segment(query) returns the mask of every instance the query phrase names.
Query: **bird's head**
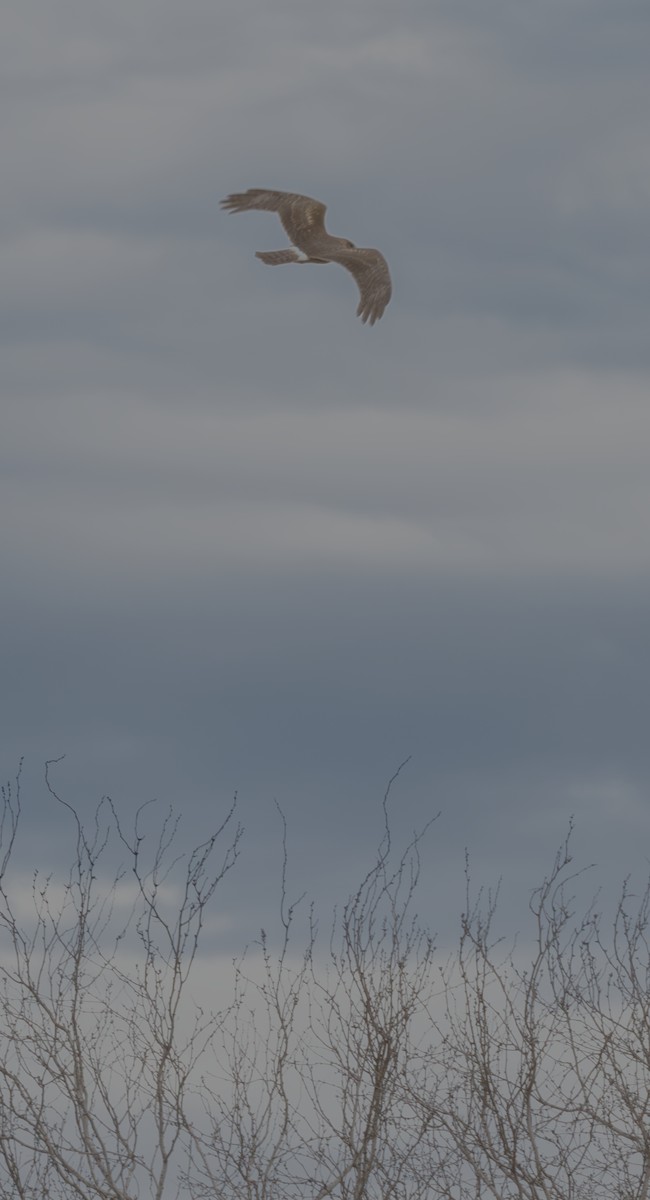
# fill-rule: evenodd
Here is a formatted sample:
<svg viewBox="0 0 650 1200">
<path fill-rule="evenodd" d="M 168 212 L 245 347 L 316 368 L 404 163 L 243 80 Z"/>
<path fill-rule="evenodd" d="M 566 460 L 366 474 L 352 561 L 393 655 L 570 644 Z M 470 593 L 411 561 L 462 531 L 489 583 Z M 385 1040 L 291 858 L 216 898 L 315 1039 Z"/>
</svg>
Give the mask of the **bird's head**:
<svg viewBox="0 0 650 1200">
<path fill-rule="evenodd" d="M 342 246 L 349 248 L 356 248 L 354 243 L 347 239 L 339 239 Z"/>
</svg>

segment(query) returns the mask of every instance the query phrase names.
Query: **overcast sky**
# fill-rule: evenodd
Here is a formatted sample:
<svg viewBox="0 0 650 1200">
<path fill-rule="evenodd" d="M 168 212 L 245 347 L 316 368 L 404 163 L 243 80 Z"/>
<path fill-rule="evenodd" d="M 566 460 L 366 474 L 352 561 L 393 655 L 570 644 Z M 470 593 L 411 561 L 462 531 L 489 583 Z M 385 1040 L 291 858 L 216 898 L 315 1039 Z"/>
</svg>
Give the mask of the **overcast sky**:
<svg viewBox="0 0 650 1200">
<path fill-rule="evenodd" d="M 6 779 L 25 755 L 25 800 L 34 839 L 62 854 L 59 813 L 43 791 L 43 761 L 64 754 L 55 776 L 60 793 L 88 814 L 104 792 L 127 810 L 152 797 L 181 809 L 189 836 L 205 834 L 237 790 L 247 835 L 233 920 L 243 938 L 258 924 L 266 879 L 278 878 L 278 800 L 287 814 L 293 882 L 327 898 L 354 884 L 377 842 L 382 792 L 401 760 L 412 756 L 393 791 L 396 833 L 405 835 L 439 809 L 426 864 L 433 927 L 449 922 L 467 845 L 479 879 L 505 877 L 513 893 L 538 881 L 575 812 L 577 858 L 599 862 L 599 878 L 647 870 L 650 827 L 650 8 L 645 0 L 114 0 L 24 0 L 3 12 L 1 270 L 2 337 L 1 534 L 2 567 L 1 764 Z M 286 244 L 273 214 L 225 215 L 218 199 L 250 186 L 302 191 L 326 202 L 329 231 L 383 251 L 394 275 L 394 298 L 377 326 L 360 324 L 354 282 L 340 267 L 267 270 L 253 255 Z"/>
</svg>

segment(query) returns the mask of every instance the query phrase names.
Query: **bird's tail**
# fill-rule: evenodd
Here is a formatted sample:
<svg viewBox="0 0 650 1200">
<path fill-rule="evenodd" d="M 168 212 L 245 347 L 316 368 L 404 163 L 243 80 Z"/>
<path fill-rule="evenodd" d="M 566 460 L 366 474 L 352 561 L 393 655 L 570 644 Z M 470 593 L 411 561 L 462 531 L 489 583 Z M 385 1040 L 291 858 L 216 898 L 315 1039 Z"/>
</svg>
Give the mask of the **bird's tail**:
<svg viewBox="0 0 650 1200">
<path fill-rule="evenodd" d="M 286 249 L 268 252 L 256 252 L 256 256 L 267 265 L 281 265 L 301 261 L 301 257 L 295 249 L 288 248 Z"/>
</svg>

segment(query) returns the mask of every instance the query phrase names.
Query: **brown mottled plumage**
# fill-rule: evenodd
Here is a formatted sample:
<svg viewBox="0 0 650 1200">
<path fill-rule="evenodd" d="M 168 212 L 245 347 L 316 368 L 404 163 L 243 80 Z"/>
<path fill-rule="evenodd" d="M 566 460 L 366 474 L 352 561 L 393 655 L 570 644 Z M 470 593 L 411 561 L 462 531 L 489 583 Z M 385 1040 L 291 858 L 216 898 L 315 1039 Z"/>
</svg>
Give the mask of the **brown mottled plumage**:
<svg viewBox="0 0 650 1200">
<path fill-rule="evenodd" d="M 232 194 L 220 203 L 223 208 L 233 213 L 251 210 L 265 210 L 277 213 L 294 249 L 265 252 L 257 252 L 256 256 L 268 265 L 281 265 L 289 263 L 317 263 L 336 262 L 343 266 L 355 277 L 360 293 L 360 300 L 357 313 L 363 321 L 373 325 L 382 315 L 391 297 L 391 280 L 386 260 L 378 250 L 358 247 L 346 239 L 334 237 L 326 232 L 324 222 L 326 206 L 317 200 L 299 194 L 250 188 L 246 193 Z"/>
</svg>

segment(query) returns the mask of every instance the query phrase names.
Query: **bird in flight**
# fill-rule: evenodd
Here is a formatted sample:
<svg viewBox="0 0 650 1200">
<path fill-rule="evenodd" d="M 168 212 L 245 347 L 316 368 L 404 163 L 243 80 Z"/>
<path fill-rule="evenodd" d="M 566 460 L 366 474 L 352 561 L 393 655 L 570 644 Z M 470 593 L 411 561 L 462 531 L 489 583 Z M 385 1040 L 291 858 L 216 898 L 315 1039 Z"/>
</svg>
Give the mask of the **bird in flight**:
<svg viewBox="0 0 650 1200">
<path fill-rule="evenodd" d="M 222 207 L 232 213 L 254 210 L 277 212 L 293 248 L 266 252 L 256 252 L 256 256 L 268 265 L 281 265 L 291 263 L 339 263 L 354 276 L 360 292 L 360 301 L 356 312 L 363 322 L 372 325 L 381 317 L 391 297 L 392 287 L 388 266 L 382 254 L 376 249 L 358 248 L 351 241 L 327 234 L 324 223 L 326 205 L 312 198 L 294 193 L 251 188 L 247 192 L 231 194 L 220 203 Z"/>
</svg>

